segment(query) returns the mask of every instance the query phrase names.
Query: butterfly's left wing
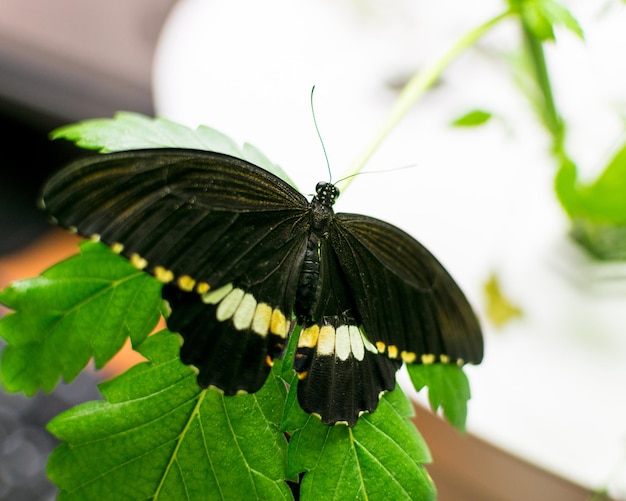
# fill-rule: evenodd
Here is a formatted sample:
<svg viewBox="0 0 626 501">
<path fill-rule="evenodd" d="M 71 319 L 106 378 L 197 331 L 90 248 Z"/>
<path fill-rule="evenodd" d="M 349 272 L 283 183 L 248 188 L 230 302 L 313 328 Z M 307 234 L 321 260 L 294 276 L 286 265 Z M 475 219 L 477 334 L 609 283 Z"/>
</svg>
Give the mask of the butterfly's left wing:
<svg viewBox="0 0 626 501">
<path fill-rule="evenodd" d="M 393 225 L 367 216 L 341 213 L 336 215 L 330 230 L 330 241 L 347 281 L 365 332 L 371 342 L 375 344 L 379 352 L 392 359 L 413 363 L 451 362 L 456 363 L 480 363 L 483 356 L 483 340 L 479 323 L 466 297 L 448 273 L 432 254 L 413 238 Z"/>
<path fill-rule="evenodd" d="M 299 373 L 298 396 L 302 409 L 320 415 L 325 424 L 344 422 L 351 426 L 355 425 L 360 414 L 375 411 L 382 392 L 392 390 L 395 385 L 395 373 L 402 363 L 463 362 L 479 363 L 482 358 L 482 336 L 478 322 L 466 298 L 442 265 L 416 240 L 392 225 L 366 216 L 337 213 L 330 227 L 329 239 L 320 243 L 320 282 L 317 301 L 312 307 L 299 338 L 295 366 Z"/>
</svg>

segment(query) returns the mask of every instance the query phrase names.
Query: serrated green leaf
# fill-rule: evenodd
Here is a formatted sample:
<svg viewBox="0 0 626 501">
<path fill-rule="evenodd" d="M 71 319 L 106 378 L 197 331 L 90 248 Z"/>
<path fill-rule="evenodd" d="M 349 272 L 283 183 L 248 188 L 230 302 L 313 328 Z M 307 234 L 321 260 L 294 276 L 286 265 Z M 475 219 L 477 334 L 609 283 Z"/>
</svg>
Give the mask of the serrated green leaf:
<svg viewBox="0 0 626 501">
<path fill-rule="evenodd" d="M 212 128 L 204 126 L 193 129 L 163 118 L 151 118 L 135 112 L 117 112 L 113 118 L 90 119 L 58 128 L 51 133 L 51 139 L 66 139 L 83 148 L 97 150 L 103 153 L 126 150 L 152 148 L 187 148 L 219 152 L 241 158 L 262 167 L 280 177 L 295 187 L 295 185 L 281 168 L 272 162 L 258 149 L 247 143 L 241 148 L 231 138 Z"/>
<path fill-rule="evenodd" d="M 473 110 L 459 117 L 452 122 L 452 125 L 458 127 L 473 127 L 482 125 L 491 120 L 492 114 L 486 111 L 476 109 L 478 110 Z"/>
<path fill-rule="evenodd" d="M 81 253 L 44 271 L 41 276 L 16 282 L 0 293 L 0 301 L 15 312 L 7 315 L 0 322 L 0 334 L 8 343 L 3 352 L 0 373 L 5 387 L 12 391 L 23 391 L 30 396 L 40 388 L 50 392 L 62 377 L 69 382 L 85 367 L 90 358 L 94 357 L 96 367 L 101 368 L 121 347 L 128 336 L 136 346 L 149 334 L 158 321 L 161 302 L 159 283 L 146 274 L 137 270 L 125 259 L 109 251 L 104 245 L 86 242 L 81 245 Z"/>
<path fill-rule="evenodd" d="M 467 402 L 471 397 L 469 383 L 467 377 L 459 365 L 438 363 L 436 364 L 409 364 L 407 367 L 411 380 L 417 392 L 427 386 L 429 401 L 432 409 L 436 412 L 439 408 L 443 408 L 443 413 L 449 423 L 460 431 L 464 431 L 467 415 Z"/>
<path fill-rule="evenodd" d="M 294 433 L 289 443 L 289 474 L 306 472 L 301 481 L 300 499 L 304 501 L 315 500 L 351 501 L 356 500 L 433 500 L 436 495 L 435 487 L 423 464 L 431 461 L 429 450 L 418 432 L 407 418 L 412 415 L 412 405 L 399 388 L 384 395 L 377 410 L 373 414 L 362 416 L 354 428 L 338 425 L 329 428 L 316 417 L 308 416 L 304 427 Z"/>
<path fill-rule="evenodd" d="M 287 442 L 275 424 L 280 418 L 283 396 L 280 382 L 271 376 L 263 388 L 253 395 L 226 397 L 219 392 L 198 387 L 194 371 L 179 361 L 179 339 L 166 330 L 149 337 L 138 349 L 150 361 L 135 366 L 126 373 L 100 386 L 105 401 L 83 404 L 56 417 L 49 425 L 48 429 L 65 443 L 54 451 L 48 464 L 48 475 L 61 489 L 59 499 L 84 501 L 107 499 L 142 500 L 177 500 L 250 499 L 293 500 L 290 489 L 284 481 L 287 456 Z"/>
</svg>

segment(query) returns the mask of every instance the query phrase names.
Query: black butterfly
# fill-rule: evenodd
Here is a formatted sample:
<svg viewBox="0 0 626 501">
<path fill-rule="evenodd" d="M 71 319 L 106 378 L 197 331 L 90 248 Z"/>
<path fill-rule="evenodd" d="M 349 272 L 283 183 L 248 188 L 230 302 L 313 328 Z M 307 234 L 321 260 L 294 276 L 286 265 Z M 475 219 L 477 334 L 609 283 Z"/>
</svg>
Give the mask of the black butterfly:
<svg viewBox="0 0 626 501">
<path fill-rule="evenodd" d="M 442 265 L 417 241 L 394 226 L 368 216 L 333 212 L 332 207 L 340 192 L 333 184 L 320 182 L 311 202 L 280 178 L 249 162 L 219 153 L 180 149 L 155 149 L 110 153 L 76 161 L 54 176 L 44 188 L 42 205 L 60 224 L 90 238 L 94 236 L 164 283 L 162 295 L 171 308 L 167 327 L 183 336 L 181 360 L 198 368 L 198 383 L 203 387 L 214 386 L 228 395 L 259 390 L 267 377 L 274 358 L 283 356 L 293 317 L 301 327 L 294 364 L 299 376 L 298 399 L 303 410 L 319 415 L 326 424 L 341 422 L 354 426 L 362 413 L 375 411 L 382 393 L 395 387 L 395 372 L 404 363 L 480 363 L 484 349 L 479 324 L 466 298 Z"/>
</svg>

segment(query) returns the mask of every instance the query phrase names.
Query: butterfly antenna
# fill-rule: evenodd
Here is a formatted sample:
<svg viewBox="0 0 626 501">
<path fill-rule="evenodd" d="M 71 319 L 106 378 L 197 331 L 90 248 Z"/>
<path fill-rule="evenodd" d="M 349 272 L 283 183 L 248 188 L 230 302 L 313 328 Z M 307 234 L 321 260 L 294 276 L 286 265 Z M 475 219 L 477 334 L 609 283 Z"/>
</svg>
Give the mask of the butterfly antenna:
<svg viewBox="0 0 626 501">
<path fill-rule="evenodd" d="M 315 113 L 314 104 L 314 96 L 315 86 L 313 86 L 311 91 L 311 95 L 310 99 L 311 101 L 311 108 L 313 120 L 316 132 L 320 141 L 326 162 L 329 175 L 329 183 L 332 179 L 332 174 L 328 157 L 324 142 L 320 133 Z"/>
<path fill-rule="evenodd" d="M 345 176 L 336 181 L 334 184 L 339 184 L 347 180 L 351 180 L 357 176 L 369 174 L 379 174 L 393 172 L 407 169 L 411 169 L 417 167 L 416 163 L 409 165 L 397 167 L 379 170 L 369 171 L 362 171 L 353 173 Z"/>
</svg>

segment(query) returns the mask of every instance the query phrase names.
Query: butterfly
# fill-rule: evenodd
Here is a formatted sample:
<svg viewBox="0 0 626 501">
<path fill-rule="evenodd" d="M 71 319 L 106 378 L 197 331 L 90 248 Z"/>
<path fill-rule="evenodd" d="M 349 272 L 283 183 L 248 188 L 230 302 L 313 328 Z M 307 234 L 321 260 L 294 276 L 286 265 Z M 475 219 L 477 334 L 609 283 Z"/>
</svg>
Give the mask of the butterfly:
<svg viewBox="0 0 626 501">
<path fill-rule="evenodd" d="M 182 336 L 181 361 L 197 368 L 197 381 L 202 388 L 215 387 L 227 395 L 256 392 L 265 383 L 274 360 L 283 356 L 293 324 L 300 326 L 293 366 L 298 375 L 297 394 L 301 408 L 320 417 L 324 423 L 355 425 L 361 414 L 375 411 L 382 393 L 395 388 L 395 376 L 402 363 L 480 363 L 484 352 L 480 325 L 464 294 L 436 258 L 411 236 L 391 224 L 366 216 L 332 211 L 340 191 L 331 183 L 319 182 L 311 201 L 277 176 L 249 162 L 220 153 L 186 149 L 148 149 L 111 153 L 76 160 L 51 178 L 44 187 L 41 205 L 58 224 L 86 237 L 96 238 L 163 283 L 162 296 L 169 305 L 168 328 Z"/>
</svg>

